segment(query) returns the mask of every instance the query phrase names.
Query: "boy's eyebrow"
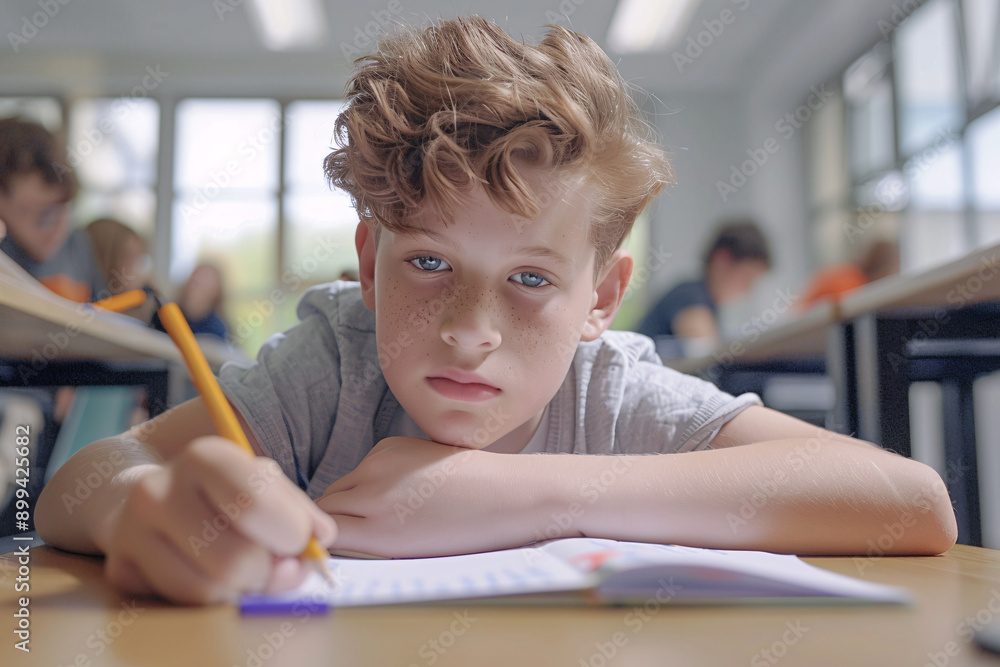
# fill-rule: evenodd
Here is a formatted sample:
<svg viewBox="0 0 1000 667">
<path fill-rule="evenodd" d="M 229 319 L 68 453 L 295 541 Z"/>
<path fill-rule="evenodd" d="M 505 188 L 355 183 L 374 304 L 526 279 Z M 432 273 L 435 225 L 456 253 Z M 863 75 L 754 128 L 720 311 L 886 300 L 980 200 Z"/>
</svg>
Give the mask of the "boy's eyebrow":
<svg viewBox="0 0 1000 667">
<path fill-rule="evenodd" d="M 565 267 L 570 267 L 572 263 L 566 255 L 551 247 L 538 245 L 519 248 L 515 250 L 511 244 L 508 248 L 508 254 L 525 255 L 525 256 L 547 258 Z M 444 234 L 437 231 L 410 225 L 403 224 L 398 227 L 402 232 L 413 236 L 424 235 L 435 241 L 457 249 L 456 244 Z"/>
</svg>

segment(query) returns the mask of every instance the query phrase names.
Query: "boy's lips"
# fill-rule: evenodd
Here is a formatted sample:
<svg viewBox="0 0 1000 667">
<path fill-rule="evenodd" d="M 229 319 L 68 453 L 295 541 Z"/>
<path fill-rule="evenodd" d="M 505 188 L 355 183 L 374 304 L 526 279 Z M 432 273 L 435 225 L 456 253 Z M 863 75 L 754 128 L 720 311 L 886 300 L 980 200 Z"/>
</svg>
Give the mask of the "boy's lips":
<svg viewBox="0 0 1000 667">
<path fill-rule="evenodd" d="M 427 383 L 438 393 L 447 398 L 466 401 L 481 401 L 490 399 L 500 394 L 502 390 L 492 384 L 481 376 L 458 369 L 450 368 L 438 372 L 426 378 Z"/>
</svg>

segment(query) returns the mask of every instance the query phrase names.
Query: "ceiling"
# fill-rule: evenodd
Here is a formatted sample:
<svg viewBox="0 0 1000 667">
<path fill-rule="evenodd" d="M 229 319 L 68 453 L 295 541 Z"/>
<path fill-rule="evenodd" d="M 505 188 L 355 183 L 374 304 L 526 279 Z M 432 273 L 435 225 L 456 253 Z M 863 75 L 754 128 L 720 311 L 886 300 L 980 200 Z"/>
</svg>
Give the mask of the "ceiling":
<svg viewBox="0 0 1000 667">
<path fill-rule="evenodd" d="M 180 71 L 242 71 L 246 77 L 293 75 L 305 77 L 347 71 L 347 59 L 356 46 L 368 46 L 355 38 L 367 27 L 374 28 L 377 15 L 406 23 L 425 23 L 434 18 L 476 13 L 494 19 L 512 34 L 532 41 L 544 31 L 543 24 L 556 22 L 589 35 L 603 45 L 615 3 L 611 0 L 509 0 L 502 2 L 479 0 L 322 0 L 331 32 L 325 44 L 311 50 L 276 54 L 266 51 L 255 33 L 243 0 L 105 0 L 95 3 L 50 1 L 60 9 L 15 53 L 9 42 L 0 49 L 0 80 L 90 65 L 80 72 L 112 71 L 137 62 L 157 62 Z M 671 54 L 684 48 L 683 44 L 660 54 L 623 56 L 611 54 L 627 79 L 657 94 L 681 90 L 742 91 L 772 72 L 801 81 L 787 81 L 795 85 L 826 80 L 881 37 L 876 21 L 891 17 L 891 0 L 703 0 L 687 34 L 694 37 L 726 10 L 730 22 L 718 36 L 701 35 L 707 46 L 693 61 L 678 68 Z M 2 34 L 20 33 L 26 22 L 41 9 L 38 0 L 5 0 L 0 6 Z"/>
</svg>

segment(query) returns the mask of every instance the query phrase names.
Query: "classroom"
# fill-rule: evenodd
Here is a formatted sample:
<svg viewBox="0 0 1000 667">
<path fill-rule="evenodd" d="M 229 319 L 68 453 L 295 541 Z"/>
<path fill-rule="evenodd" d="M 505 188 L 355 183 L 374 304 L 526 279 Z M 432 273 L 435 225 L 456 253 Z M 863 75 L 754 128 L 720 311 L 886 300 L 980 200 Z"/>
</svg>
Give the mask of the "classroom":
<svg viewBox="0 0 1000 667">
<path fill-rule="evenodd" d="M 1000 665 L 1000 187 L 1000 0 L 466 0 L 178 0 L 172 3 L 9 0 L 0 6 L 0 596 L 0 665 L 733 665 Z"/>
</svg>

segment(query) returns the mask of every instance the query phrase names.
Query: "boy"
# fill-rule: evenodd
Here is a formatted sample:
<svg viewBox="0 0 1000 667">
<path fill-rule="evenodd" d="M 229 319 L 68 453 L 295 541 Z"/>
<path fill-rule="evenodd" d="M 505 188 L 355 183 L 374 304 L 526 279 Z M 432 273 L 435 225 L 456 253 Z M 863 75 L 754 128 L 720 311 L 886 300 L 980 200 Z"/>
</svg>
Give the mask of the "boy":
<svg viewBox="0 0 1000 667">
<path fill-rule="evenodd" d="M 891 553 L 937 554 L 955 543 L 955 523 L 942 480 L 921 464 L 764 409 L 753 395 L 734 398 L 699 380 L 662 368 L 645 336 L 607 331 L 627 287 L 633 259 L 617 246 L 640 210 L 671 176 L 609 59 L 589 39 L 555 26 L 537 48 L 514 42 L 493 23 L 474 17 L 396 36 L 361 64 L 347 87 L 350 105 L 337 121 L 338 148 L 325 161 L 329 180 L 351 192 L 362 220 L 356 229 L 360 284 L 335 283 L 309 292 L 298 309 L 302 324 L 264 344 L 255 366 L 224 368 L 221 382 L 260 458 L 252 459 L 216 436 L 200 399 L 184 403 L 153 422 L 83 449 L 55 475 L 40 500 L 36 523 L 45 541 L 69 550 L 106 554 L 106 574 L 121 590 L 199 604 L 230 599 L 242 590 L 281 590 L 302 580 L 306 567 L 296 558 L 311 535 L 337 549 L 394 557 L 443 555 L 512 547 L 551 537 L 576 535 L 806 553 L 860 553 L 892 523 L 910 516 Z M 117 470 L 84 501 L 73 496 L 77 479 L 109 463 Z M 532 452 L 571 453 L 577 456 L 510 456 Z"/>
<path fill-rule="evenodd" d="M 679 339 L 703 341 L 711 350 L 720 340 L 717 323 L 717 307 L 742 299 L 751 291 L 754 285 L 772 266 L 766 239 L 754 222 L 748 220 L 728 223 L 718 230 L 704 258 L 702 279 L 681 283 L 670 290 L 647 314 L 637 331 L 652 338 L 658 336 L 672 336 Z"/>
<path fill-rule="evenodd" d="M 104 279 L 97 265 L 89 239 L 82 229 L 72 230 L 69 224 L 68 203 L 75 194 L 78 185 L 72 170 L 68 167 L 51 134 L 40 125 L 14 118 L 0 119 L 0 219 L 6 222 L 7 237 L 0 241 L 0 248 L 31 275 L 44 281 L 59 276 L 64 278 L 68 288 L 73 286 L 83 301 L 101 297 L 106 287 Z M 57 288 L 60 284 L 48 282 Z"/>
</svg>

